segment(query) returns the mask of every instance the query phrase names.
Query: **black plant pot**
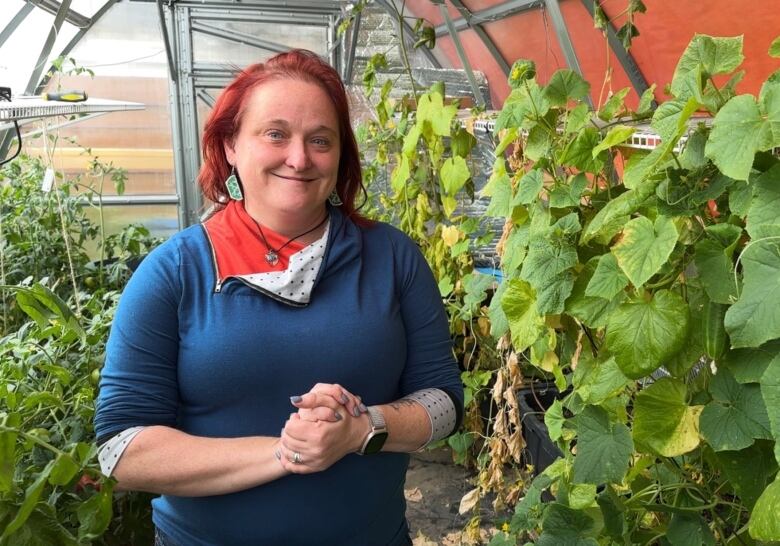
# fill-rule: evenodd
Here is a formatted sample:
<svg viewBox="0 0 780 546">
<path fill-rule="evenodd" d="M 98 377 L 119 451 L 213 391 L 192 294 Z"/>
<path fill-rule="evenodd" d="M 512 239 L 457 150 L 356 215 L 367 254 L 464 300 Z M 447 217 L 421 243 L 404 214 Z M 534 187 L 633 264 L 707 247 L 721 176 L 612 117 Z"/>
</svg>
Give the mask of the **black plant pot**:
<svg viewBox="0 0 780 546">
<path fill-rule="evenodd" d="M 524 452 L 527 464 L 533 465 L 534 475 L 538 475 L 558 458 L 563 455 L 550 438 L 547 427 L 544 422 L 544 413 L 561 395 L 554 385 L 545 383 L 538 383 L 531 387 L 526 387 L 518 390 L 518 401 L 521 414 L 522 432 L 526 446 Z"/>
</svg>

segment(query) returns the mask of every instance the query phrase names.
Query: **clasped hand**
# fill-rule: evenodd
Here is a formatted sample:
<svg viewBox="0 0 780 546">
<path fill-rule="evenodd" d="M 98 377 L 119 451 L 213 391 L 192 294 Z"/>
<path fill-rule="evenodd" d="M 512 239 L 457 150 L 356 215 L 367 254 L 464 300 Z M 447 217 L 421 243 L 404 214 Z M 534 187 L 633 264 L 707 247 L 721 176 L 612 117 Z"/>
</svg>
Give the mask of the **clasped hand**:
<svg viewBox="0 0 780 546">
<path fill-rule="evenodd" d="M 304 474 L 325 470 L 346 455 L 360 448 L 362 441 L 369 429 L 368 419 L 365 415 L 366 409 L 359 397 L 354 395 L 339 385 L 319 383 L 304 395 L 291 397 L 291 403 L 299 410 L 291 414 L 284 426 L 276 453 L 277 460 L 289 473 Z"/>
</svg>

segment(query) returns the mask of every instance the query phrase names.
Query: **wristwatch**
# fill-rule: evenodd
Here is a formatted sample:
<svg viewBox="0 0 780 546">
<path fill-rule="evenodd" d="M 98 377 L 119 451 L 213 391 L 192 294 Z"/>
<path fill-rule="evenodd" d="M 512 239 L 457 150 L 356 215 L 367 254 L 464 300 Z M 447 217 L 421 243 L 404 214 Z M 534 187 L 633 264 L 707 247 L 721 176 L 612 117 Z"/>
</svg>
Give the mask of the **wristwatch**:
<svg viewBox="0 0 780 546">
<path fill-rule="evenodd" d="M 367 407 L 369 420 L 371 428 L 360 449 L 357 454 L 364 455 L 370 455 L 380 452 L 387 438 L 388 434 L 386 424 L 382 412 L 374 406 Z"/>
</svg>

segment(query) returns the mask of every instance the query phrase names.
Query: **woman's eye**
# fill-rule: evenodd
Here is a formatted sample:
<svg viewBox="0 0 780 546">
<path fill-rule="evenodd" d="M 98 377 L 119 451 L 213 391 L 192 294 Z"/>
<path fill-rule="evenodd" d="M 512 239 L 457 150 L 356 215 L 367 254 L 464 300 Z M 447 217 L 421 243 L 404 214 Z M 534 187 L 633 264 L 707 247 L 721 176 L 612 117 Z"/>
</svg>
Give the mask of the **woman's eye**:
<svg viewBox="0 0 780 546">
<path fill-rule="evenodd" d="M 329 145 L 329 141 L 327 139 L 323 138 L 313 138 L 313 143 L 319 146 L 327 146 Z"/>
<path fill-rule="evenodd" d="M 279 131 L 269 131 L 265 134 L 271 139 L 274 140 L 278 140 L 282 139 L 284 135 Z"/>
</svg>

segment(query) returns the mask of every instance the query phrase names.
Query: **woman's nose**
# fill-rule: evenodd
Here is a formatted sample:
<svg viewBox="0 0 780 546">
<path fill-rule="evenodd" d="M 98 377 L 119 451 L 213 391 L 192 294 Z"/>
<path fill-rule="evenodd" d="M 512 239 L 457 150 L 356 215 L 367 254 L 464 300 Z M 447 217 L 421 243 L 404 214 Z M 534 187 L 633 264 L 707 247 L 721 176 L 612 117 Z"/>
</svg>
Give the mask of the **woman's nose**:
<svg viewBox="0 0 780 546">
<path fill-rule="evenodd" d="M 310 167 L 310 160 L 307 148 L 305 142 L 294 139 L 288 147 L 288 152 L 286 160 L 286 165 L 297 171 L 302 171 Z"/>
</svg>

